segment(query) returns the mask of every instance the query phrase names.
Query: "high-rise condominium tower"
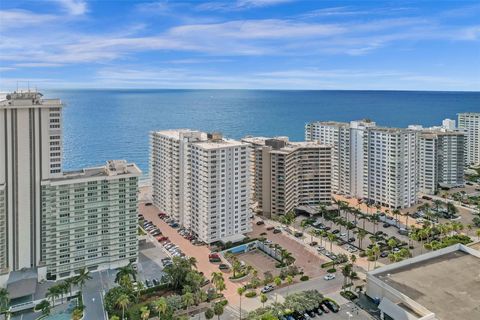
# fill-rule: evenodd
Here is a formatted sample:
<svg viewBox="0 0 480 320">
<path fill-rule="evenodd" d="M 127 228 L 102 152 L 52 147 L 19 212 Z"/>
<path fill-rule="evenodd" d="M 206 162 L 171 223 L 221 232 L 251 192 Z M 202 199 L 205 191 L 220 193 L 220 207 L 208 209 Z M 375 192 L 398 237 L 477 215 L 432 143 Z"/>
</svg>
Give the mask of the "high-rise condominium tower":
<svg viewBox="0 0 480 320">
<path fill-rule="evenodd" d="M 41 259 L 41 216 L 42 212 L 41 199 L 41 182 L 61 173 L 62 145 L 62 131 L 61 122 L 62 104 L 59 99 L 43 99 L 42 95 L 37 92 L 27 91 L 10 93 L 0 104 L 0 255 L 0 278 L 2 273 L 6 276 L 10 272 L 44 265 Z"/>
<path fill-rule="evenodd" d="M 287 137 L 274 138 L 252 137 L 246 137 L 242 141 L 251 144 L 254 154 L 253 185 L 257 208 L 264 216 L 268 217 L 281 215 L 300 206 L 312 206 L 316 207 L 320 204 L 330 204 L 331 198 L 332 152 L 332 147 L 314 142 L 289 142 Z"/>
<path fill-rule="evenodd" d="M 61 167 L 62 151 L 62 102 L 57 99 L 44 99 L 40 93 L 35 91 L 9 93 L 0 103 L 0 287 L 7 287 L 11 300 L 35 293 L 35 280 L 56 279 L 71 276 L 83 268 L 94 270 L 118 267 L 137 260 L 137 238 L 136 234 L 138 181 L 141 171 L 133 164 L 128 164 L 124 161 L 109 161 L 106 166 L 91 168 L 70 172 L 63 172 Z"/>
<path fill-rule="evenodd" d="M 217 241 L 232 241 L 240 239 L 244 233 L 251 231 L 250 210 L 250 150 L 247 144 L 238 141 L 225 139 L 219 134 L 208 134 L 203 132 L 186 129 L 152 132 L 151 137 L 151 170 L 153 189 L 153 201 L 158 208 L 177 220 L 184 226 L 192 231 L 203 241 L 210 243 Z"/>
<path fill-rule="evenodd" d="M 464 185 L 464 162 L 465 136 L 463 132 L 447 131 L 422 131 L 419 136 L 418 151 L 419 191 L 424 193 L 435 194 L 439 186 L 448 187 L 458 187 Z"/>
<path fill-rule="evenodd" d="M 313 122 L 306 125 L 305 130 L 305 137 L 307 141 L 318 141 L 323 144 L 331 145 L 333 149 L 332 158 L 332 191 L 337 194 L 352 196 L 358 198 L 363 198 L 363 162 L 364 158 L 363 153 L 363 142 L 364 134 L 367 128 L 375 126 L 375 122 L 368 120 L 361 120 L 348 123 L 340 122 Z"/>
<path fill-rule="evenodd" d="M 480 164 L 480 113 L 458 113 L 458 129 L 465 131 L 466 141 L 466 164 Z"/>
<path fill-rule="evenodd" d="M 413 130 L 392 128 L 371 127 L 367 129 L 364 139 L 364 198 L 371 203 L 378 204 L 394 209 L 410 207 L 416 203 L 418 190 L 417 179 L 418 168 L 417 163 L 417 132 Z"/>
</svg>

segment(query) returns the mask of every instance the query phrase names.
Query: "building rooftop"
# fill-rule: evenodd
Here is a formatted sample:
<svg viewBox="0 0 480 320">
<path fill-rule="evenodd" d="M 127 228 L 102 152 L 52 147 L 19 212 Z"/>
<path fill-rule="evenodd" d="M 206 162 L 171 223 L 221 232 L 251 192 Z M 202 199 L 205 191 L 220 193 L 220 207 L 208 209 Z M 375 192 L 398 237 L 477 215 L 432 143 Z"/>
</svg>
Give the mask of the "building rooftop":
<svg viewBox="0 0 480 320">
<path fill-rule="evenodd" d="M 193 142 L 193 144 L 203 149 L 220 149 L 230 147 L 238 147 L 247 146 L 247 144 L 240 141 L 229 139 L 225 139 L 223 138 L 219 140 L 211 140 L 199 141 Z"/>
<path fill-rule="evenodd" d="M 316 122 L 312 122 L 312 124 L 316 124 L 336 126 L 349 127 L 351 123 L 347 122 L 329 121 L 314 121 Z"/>
<path fill-rule="evenodd" d="M 457 319 L 461 320 L 480 319 L 480 252 L 468 248 L 460 245 L 445 248 L 440 254 L 433 252 L 426 254 L 427 258 L 418 257 L 385 267 L 371 273 L 384 283 L 418 303 L 435 314 L 438 319 L 443 320 Z M 414 259 L 413 263 L 407 262 Z"/>
<path fill-rule="evenodd" d="M 85 168 L 80 170 L 72 171 L 67 171 L 63 172 L 61 176 L 50 179 L 52 182 L 56 182 L 65 181 L 73 179 L 89 178 L 98 177 L 108 177 L 126 175 L 141 175 L 141 170 L 133 163 L 128 163 L 124 160 L 109 160 L 104 166 Z"/>
<path fill-rule="evenodd" d="M 0 98 L 0 107 L 22 107 L 41 106 L 46 105 L 50 106 L 53 105 L 58 106 L 62 106 L 62 103 L 60 99 L 44 99 L 43 94 L 35 90 L 25 90 L 23 91 L 15 91 L 12 93 L 8 93 L 4 95 Z"/>
</svg>

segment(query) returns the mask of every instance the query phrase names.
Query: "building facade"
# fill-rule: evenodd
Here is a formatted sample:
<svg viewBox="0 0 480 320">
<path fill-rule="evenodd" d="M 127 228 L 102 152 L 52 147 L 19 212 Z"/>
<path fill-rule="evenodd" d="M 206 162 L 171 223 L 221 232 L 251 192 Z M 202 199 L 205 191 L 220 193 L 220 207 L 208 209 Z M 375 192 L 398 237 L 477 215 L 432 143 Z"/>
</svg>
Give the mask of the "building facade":
<svg viewBox="0 0 480 320">
<path fill-rule="evenodd" d="M 35 283 L 49 278 L 56 279 L 71 275 L 85 266 L 91 270 L 124 265 L 136 259 L 136 231 L 127 230 L 137 219 L 137 203 L 138 177 L 141 173 L 135 166 L 121 161 L 110 161 L 106 167 L 84 169 L 76 172 L 62 172 L 62 102 L 58 99 L 45 99 L 38 91 L 23 91 L 9 94 L 0 103 L 0 197 L 0 287 L 7 287 L 12 300 L 33 294 L 36 290 Z M 132 170 L 128 187 L 120 187 L 124 167 Z M 125 239 L 128 250 L 124 255 L 114 242 L 122 243 Z M 109 246 L 102 244 L 108 241 L 108 236 L 112 237 Z M 98 250 L 97 257 L 92 250 L 95 245 Z M 107 234 L 106 227 L 111 228 L 113 234 Z M 103 226 L 102 219 L 108 219 L 108 224 Z M 124 240 L 120 240 L 118 234 L 125 234 Z M 87 242 L 101 237 L 102 241 Z M 99 235 L 94 237 L 94 227 Z M 86 241 L 83 249 L 80 241 Z M 103 211 L 94 213 L 98 208 Z M 94 186 L 102 189 L 93 190 Z"/>
<path fill-rule="evenodd" d="M 458 113 L 458 128 L 464 132 L 466 137 L 466 150 L 465 159 L 467 166 L 472 164 L 476 165 L 480 164 L 480 113 Z"/>
<path fill-rule="evenodd" d="M 72 172 L 64 172 L 61 176 L 42 182 L 42 232 L 41 236 L 42 250 L 42 259 L 47 267 L 47 279 L 54 279 L 66 278 L 76 274 L 74 273 L 83 268 L 93 271 L 105 269 L 114 269 L 137 261 L 138 249 L 137 233 L 138 223 L 138 208 L 137 204 L 138 182 L 141 172 L 136 165 L 117 160 L 108 162 L 105 166 L 90 168 Z"/>
<path fill-rule="evenodd" d="M 5 100 L 0 101 L 0 161 L 0 199 L 0 228 L 0 236 L 2 240 L 0 244 L 0 272 L 7 276 L 10 272 L 25 269 L 42 267 L 43 263 L 41 259 L 41 182 L 61 173 L 62 146 L 62 129 L 61 124 L 62 104 L 59 99 L 44 99 L 41 93 L 30 91 L 25 92 L 16 92 L 7 95 Z"/>
<path fill-rule="evenodd" d="M 257 206 L 262 215 L 268 217 L 282 215 L 300 206 L 317 206 L 321 204 L 331 204 L 332 161 L 332 147 L 314 142 L 289 142 L 287 137 L 272 138 L 256 137 L 246 137 L 242 141 L 249 143 L 255 151 L 255 172 L 253 177 Z"/>
<path fill-rule="evenodd" d="M 363 198 L 363 169 L 364 167 L 363 142 L 366 129 L 375 126 L 375 122 L 365 119 L 366 120 L 352 121 L 349 123 L 327 121 L 329 122 L 313 122 L 306 125 L 305 130 L 305 137 L 307 141 L 318 141 L 323 144 L 331 145 L 333 149 L 332 164 L 332 191 L 337 194 L 355 197 L 361 199 Z"/>
<path fill-rule="evenodd" d="M 233 241 L 242 238 L 244 234 L 251 231 L 250 210 L 250 149 L 247 144 L 233 140 L 225 139 L 219 134 L 212 134 L 184 129 L 152 132 L 151 165 L 153 187 L 153 201 L 158 208 L 178 220 L 180 224 L 194 232 L 203 241 L 209 243 L 220 241 Z M 183 207 L 177 211 L 175 204 L 182 202 Z M 180 175 L 175 173 L 181 171 Z"/>
<path fill-rule="evenodd" d="M 422 131 L 419 133 L 418 150 L 418 163 L 419 191 L 428 194 L 435 194 L 440 186 L 450 188 L 464 186 L 464 176 L 465 140 L 465 136 L 463 132 L 453 131 L 441 131 L 432 130 L 428 131 Z"/>
<path fill-rule="evenodd" d="M 417 176 L 418 172 L 417 157 L 417 131 L 405 129 L 374 127 L 367 129 L 364 141 L 364 198 L 371 203 L 376 204 L 395 209 L 410 207 L 417 202 L 418 183 Z"/>
</svg>

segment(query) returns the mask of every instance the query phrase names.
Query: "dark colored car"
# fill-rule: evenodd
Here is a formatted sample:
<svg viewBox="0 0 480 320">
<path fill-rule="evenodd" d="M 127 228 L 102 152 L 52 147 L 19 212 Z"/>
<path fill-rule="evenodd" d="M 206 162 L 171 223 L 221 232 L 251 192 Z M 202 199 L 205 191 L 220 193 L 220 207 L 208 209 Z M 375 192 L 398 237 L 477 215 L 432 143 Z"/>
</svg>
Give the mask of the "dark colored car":
<svg viewBox="0 0 480 320">
<path fill-rule="evenodd" d="M 337 234 L 341 232 L 337 229 L 335 231 L 334 229 L 331 233 L 333 234 Z"/>
<path fill-rule="evenodd" d="M 326 231 L 332 230 L 331 229 L 331 227 L 327 226 L 323 229 Z"/>
<path fill-rule="evenodd" d="M 388 223 L 384 223 L 383 226 L 385 228 L 389 228 L 391 225 Z"/>
<path fill-rule="evenodd" d="M 268 231 L 270 231 L 276 229 L 272 226 L 270 226 L 265 229 Z"/>
<path fill-rule="evenodd" d="M 312 310 L 307 310 L 306 313 L 312 318 L 316 317 L 316 312 Z"/>
<path fill-rule="evenodd" d="M 257 221 L 256 224 L 257 225 L 264 225 L 265 224 L 264 221 L 260 220 L 261 221 Z"/>
<path fill-rule="evenodd" d="M 279 229 L 274 229 L 273 232 L 275 234 L 281 233 L 281 230 Z"/>
<path fill-rule="evenodd" d="M 336 313 L 340 310 L 339 309 L 337 305 L 328 300 L 324 301 L 323 300 L 323 304 L 329 309 L 333 312 Z"/>
<path fill-rule="evenodd" d="M 220 264 L 219 267 L 220 270 L 229 270 L 229 266 L 225 264 Z"/>
<path fill-rule="evenodd" d="M 389 253 L 386 251 L 385 251 L 381 253 L 380 256 L 381 257 L 383 258 L 388 257 Z"/>
<path fill-rule="evenodd" d="M 356 240 L 354 239 L 356 238 L 352 237 L 348 239 L 348 242 L 353 242 Z"/>
<path fill-rule="evenodd" d="M 301 232 L 296 232 L 295 231 L 294 236 L 298 238 L 303 236 L 303 233 Z"/>
<path fill-rule="evenodd" d="M 311 246 L 315 246 L 319 244 L 315 241 L 311 242 L 309 245 Z"/>
<path fill-rule="evenodd" d="M 147 202 L 146 204 L 145 202 L 145 206 L 152 206 L 152 203 L 151 202 Z"/>
<path fill-rule="evenodd" d="M 154 286 L 158 286 L 159 284 L 159 280 L 155 278 L 152 280 Z"/>
</svg>

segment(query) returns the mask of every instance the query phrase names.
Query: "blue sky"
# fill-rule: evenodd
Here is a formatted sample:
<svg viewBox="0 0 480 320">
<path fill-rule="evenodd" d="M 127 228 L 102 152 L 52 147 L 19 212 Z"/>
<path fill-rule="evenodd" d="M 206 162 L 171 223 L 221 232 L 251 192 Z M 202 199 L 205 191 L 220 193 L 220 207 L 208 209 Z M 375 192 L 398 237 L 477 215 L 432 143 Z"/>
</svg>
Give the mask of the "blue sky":
<svg viewBox="0 0 480 320">
<path fill-rule="evenodd" d="M 239 0 L 221 1 L 45 0 L 0 1 L 0 90 L 9 90 L 27 83 L 42 88 L 158 88 L 336 89 L 452 90 L 480 91 L 480 1 L 418 1 Z"/>
</svg>

